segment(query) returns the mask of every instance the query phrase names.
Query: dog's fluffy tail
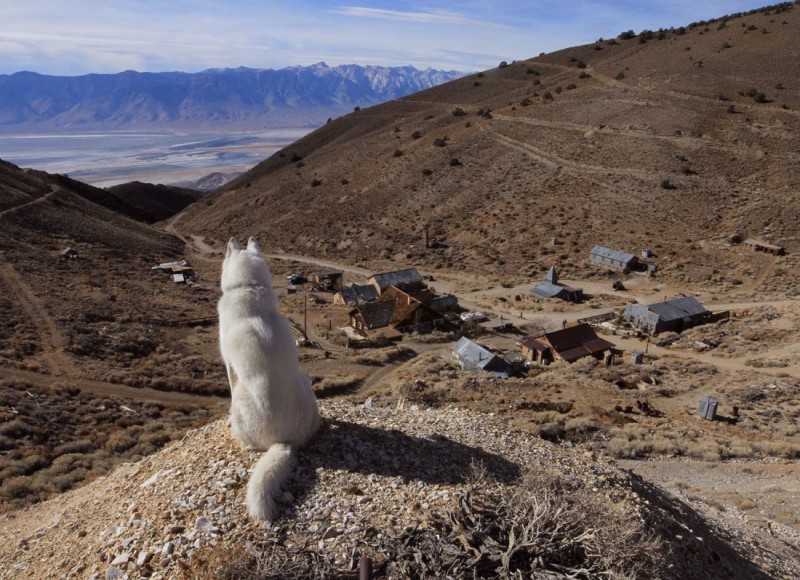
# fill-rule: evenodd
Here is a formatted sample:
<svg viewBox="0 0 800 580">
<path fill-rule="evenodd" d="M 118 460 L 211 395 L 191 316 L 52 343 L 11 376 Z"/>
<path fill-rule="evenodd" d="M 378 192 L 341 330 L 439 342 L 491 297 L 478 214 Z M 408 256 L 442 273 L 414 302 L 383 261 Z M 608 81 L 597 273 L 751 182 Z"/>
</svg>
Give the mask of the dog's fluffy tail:
<svg viewBox="0 0 800 580">
<path fill-rule="evenodd" d="M 248 512 L 251 517 L 262 520 L 273 521 L 278 512 L 275 499 L 280 492 L 282 483 L 287 479 L 294 467 L 296 455 L 292 445 L 285 443 L 274 443 L 257 462 L 250 477 L 247 488 L 247 502 Z"/>
</svg>

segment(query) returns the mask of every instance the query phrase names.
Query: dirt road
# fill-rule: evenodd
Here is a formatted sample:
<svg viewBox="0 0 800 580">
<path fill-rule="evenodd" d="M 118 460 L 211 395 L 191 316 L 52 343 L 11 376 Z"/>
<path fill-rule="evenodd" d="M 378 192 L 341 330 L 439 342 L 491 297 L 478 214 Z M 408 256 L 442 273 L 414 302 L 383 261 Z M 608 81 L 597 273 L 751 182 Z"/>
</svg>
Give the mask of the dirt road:
<svg viewBox="0 0 800 580">
<path fill-rule="evenodd" d="M 183 404 L 195 406 L 211 406 L 227 404 L 227 399 L 220 397 L 170 391 L 163 391 L 147 388 L 139 388 L 115 383 L 65 376 L 54 376 L 8 367 L 0 367 L 0 379 L 14 379 L 27 382 L 34 385 L 47 388 L 52 388 L 62 385 L 78 387 L 84 392 L 89 392 L 104 396 L 114 396 L 132 400 L 162 403 L 168 405 Z"/>
</svg>

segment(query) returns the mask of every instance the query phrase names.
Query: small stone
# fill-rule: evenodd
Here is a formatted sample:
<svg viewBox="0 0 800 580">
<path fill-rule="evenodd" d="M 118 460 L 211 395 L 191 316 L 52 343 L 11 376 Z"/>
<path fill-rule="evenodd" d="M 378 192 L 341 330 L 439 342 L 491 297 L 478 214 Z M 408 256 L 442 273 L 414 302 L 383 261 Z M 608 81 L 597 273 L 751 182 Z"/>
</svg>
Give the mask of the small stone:
<svg viewBox="0 0 800 580">
<path fill-rule="evenodd" d="M 197 531 L 203 530 L 212 527 L 212 524 L 208 517 L 204 516 L 201 516 L 196 519 L 194 527 Z"/>
<path fill-rule="evenodd" d="M 111 567 L 106 570 L 105 576 L 106 580 L 119 580 L 125 576 L 125 571 L 119 568 L 115 567 Z"/>
<path fill-rule="evenodd" d="M 151 559 L 152 555 L 149 551 L 143 551 L 139 553 L 136 563 L 139 568 L 143 567 Z"/>
<path fill-rule="evenodd" d="M 129 562 L 130 558 L 129 553 L 123 553 L 118 555 L 112 560 L 111 565 L 112 567 L 123 566 Z"/>
<path fill-rule="evenodd" d="M 162 556 L 166 556 L 171 555 L 174 549 L 174 545 L 173 542 L 169 541 L 162 546 L 161 552 Z"/>
<path fill-rule="evenodd" d="M 185 528 L 185 526 L 181 525 L 174 525 L 170 527 L 170 533 L 173 534 L 180 534 L 184 532 Z"/>
<path fill-rule="evenodd" d="M 324 540 L 330 539 L 338 536 L 342 534 L 341 533 L 335 526 L 331 526 L 323 533 L 322 538 Z"/>
</svg>

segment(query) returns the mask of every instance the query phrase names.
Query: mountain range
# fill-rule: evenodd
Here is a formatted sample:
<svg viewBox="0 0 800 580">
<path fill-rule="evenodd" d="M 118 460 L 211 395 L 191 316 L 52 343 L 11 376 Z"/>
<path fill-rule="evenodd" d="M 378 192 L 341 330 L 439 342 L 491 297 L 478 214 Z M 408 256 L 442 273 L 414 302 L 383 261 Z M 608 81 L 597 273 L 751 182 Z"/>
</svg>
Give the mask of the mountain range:
<svg viewBox="0 0 800 580">
<path fill-rule="evenodd" d="M 10 75 L 0 75 L 0 129 L 21 131 L 39 129 L 80 130 L 136 130 L 150 127 L 169 128 L 237 128 L 319 126 L 329 117 L 403 96 L 464 75 L 458 71 L 419 70 L 411 66 L 395 67 L 344 65 L 332 67 L 319 63 L 308 67 L 294 66 L 278 70 L 245 68 L 211 69 L 196 73 L 175 72 L 147 73 L 128 71 L 115 74 L 93 74 L 71 77 L 42 75 L 32 72 L 20 72 Z"/>
</svg>

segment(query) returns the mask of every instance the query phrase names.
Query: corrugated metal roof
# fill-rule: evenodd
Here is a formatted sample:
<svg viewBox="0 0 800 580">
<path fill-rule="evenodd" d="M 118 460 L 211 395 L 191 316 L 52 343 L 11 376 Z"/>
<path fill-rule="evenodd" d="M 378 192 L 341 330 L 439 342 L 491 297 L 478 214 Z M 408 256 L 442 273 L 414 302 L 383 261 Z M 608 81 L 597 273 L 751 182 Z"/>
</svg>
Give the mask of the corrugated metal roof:
<svg viewBox="0 0 800 580">
<path fill-rule="evenodd" d="M 549 298 L 558 297 L 563 290 L 569 294 L 582 293 L 582 289 L 570 287 L 558 284 L 555 284 L 545 281 L 540 283 L 530 291 L 542 298 Z M 565 299 L 569 299 L 566 296 Z"/>
<path fill-rule="evenodd" d="M 456 344 L 453 349 L 454 354 L 462 361 L 498 376 L 508 376 L 511 371 L 510 365 L 505 360 L 489 351 L 480 345 L 472 341 L 466 337 L 462 337 Z"/>
<path fill-rule="evenodd" d="M 345 303 L 351 305 L 373 301 L 378 298 L 378 293 L 376 288 L 370 284 L 364 285 L 354 284 L 349 287 L 341 288 L 340 293 Z"/>
<path fill-rule="evenodd" d="M 410 268 L 410 269 L 374 274 L 371 279 L 383 290 L 392 286 L 420 283 L 422 282 L 422 278 L 416 268 Z"/>
<path fill-rule="evenodd" d="M 553 284 L 558 284 L 558 274 L 557 270 L 555 266 L 551 266 L 544 280 Z"/>
<path fill-rule="evenodd" d="M 706 314 L 708 311 L 694 297 L 688 296 L 653 304 L 648 306 L 648 310 L 658 315 L 661 320 L 666 321 L 671 321 Z"/>
<path fill-rule="evenodd" d="M 540 297 L 545 298 L 551 298 L 555 297 L 564 290 L 564 287 L 552 283 L 548 281 L 545 281 L 538 284 L 530 291 Z"/>
<path fill-rule="evenodd" d="M 638 260 L 638 258 L 631 254 L 601 246 L 595 246 L 590 252 L 590 256 L 596 256 L 604 258 L 623 263 L 627 263 L 632 260 Z"/>
</svg>

